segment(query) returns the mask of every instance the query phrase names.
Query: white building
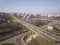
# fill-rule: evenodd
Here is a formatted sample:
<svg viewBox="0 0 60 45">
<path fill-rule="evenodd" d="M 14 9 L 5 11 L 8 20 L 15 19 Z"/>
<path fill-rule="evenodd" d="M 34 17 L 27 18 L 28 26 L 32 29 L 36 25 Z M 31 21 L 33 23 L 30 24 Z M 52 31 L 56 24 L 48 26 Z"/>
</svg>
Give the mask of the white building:
<svg viewBox="0 0 60 45">
<path fill-rule="evenodd" d="M 46 28 L 50 31 L 53 31 L 53 26 L 49 26 Z"/>
</svg>

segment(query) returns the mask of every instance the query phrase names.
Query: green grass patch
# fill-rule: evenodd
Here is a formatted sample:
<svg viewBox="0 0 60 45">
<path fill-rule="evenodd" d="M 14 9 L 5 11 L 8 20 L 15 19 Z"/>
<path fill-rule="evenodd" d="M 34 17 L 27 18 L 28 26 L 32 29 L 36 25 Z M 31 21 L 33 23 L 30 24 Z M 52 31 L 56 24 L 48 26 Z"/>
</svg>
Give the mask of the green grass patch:
<svg viewBox="0 0 60 45">
<path fill-rule="evenodd" d="M 30 37 L 32 34 L 32 31 L 28 31 L 28 33 L 25 33 L 28 35 L 25 35 L 23 40 L 24 40 L 25 43 L 26 41 L 26 39 Z M 34 35 L 36 33 L 34 32 L 33 32 Z"/>
<path fill-rule="evenodd" d="M 53 45 L 53 44 L 43 38 L 39 36 L 36 37 L 36 38 L 30 41 L 27 45 Z"/>
</svg>

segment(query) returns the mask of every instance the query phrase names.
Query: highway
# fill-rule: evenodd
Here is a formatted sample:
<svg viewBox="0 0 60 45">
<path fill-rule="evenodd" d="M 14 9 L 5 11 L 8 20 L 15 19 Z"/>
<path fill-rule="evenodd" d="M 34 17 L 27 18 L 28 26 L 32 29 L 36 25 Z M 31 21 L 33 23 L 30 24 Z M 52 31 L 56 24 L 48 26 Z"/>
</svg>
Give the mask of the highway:
<svg viewBox="0 0 60 45">
<path fill-rule="evenodd" d="M 36 33 L 55 45 L 60 45 L 60 43 L 59 44 L 54 41 L 60 40 L 60 37 L 55 35 L 55 34 L 49 34 L 50 33 L 43 29 L 43 28 L 46 28 L 49 24 L 42 27 L 40 28 L 36 26 L 27 22 L 24 21 L 19 19 L 19 18 L 15 17 L 16 16 L 10 15 L 13 19 L 15 19 L 17 22 L 21 23 L 23 25 L 32 31 Z M 52 22 L 52 23 L 55 23 L 55 22 Z M 56 21 L 57 22 L 57 21 Z M 50 24 L 51 24 L 51 23 Z"/>
<path fill-rule="evenodd" d="M 17 41 L 19 45 L 26 45 L 26 44 L 23 39 L 26 34 L 24 33 L 20 35 L 19 35 L 16 40 Z"/>
<path fill-rule="evenodd" d="M 18 35 L 8 39 L 1 42 L 0 41 L 0 45 L 4 43 L 12 43 L 18 45 L 26 45 L 23 40 L 23 38 L 25 35 L 25 33 Z"/>
</svg>

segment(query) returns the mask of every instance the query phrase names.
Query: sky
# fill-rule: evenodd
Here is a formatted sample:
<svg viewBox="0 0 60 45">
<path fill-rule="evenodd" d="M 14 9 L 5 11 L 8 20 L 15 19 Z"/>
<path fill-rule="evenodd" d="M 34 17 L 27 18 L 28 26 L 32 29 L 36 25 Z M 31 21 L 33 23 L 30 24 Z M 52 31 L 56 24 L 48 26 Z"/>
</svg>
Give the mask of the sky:
<svg viewBox="0 0 60 45">
<path fill-rule="evenodd" d="M 26 13 L 49 13 L 47 12 L 56 13 L 60 13 L 60 0 L 0 0 L 0 11 L 5 12 L 16 12 L 21 13 L 19 12 Z"/>
</svg>

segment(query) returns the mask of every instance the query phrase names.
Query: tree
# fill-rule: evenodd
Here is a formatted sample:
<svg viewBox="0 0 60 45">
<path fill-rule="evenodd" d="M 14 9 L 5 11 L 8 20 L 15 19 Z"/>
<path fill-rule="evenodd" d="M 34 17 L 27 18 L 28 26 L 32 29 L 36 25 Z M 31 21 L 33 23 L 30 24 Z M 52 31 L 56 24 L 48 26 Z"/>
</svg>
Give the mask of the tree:
<svg viewBox="0 0 60 45">
<path fill-rule="evenodd" d="M 54 26 L 53 28 L 55 32 L 56 30 L 57 34 L 58 35 L 58 31 L 59 31 L 58 27 L 56 27 Z"/>
</svg>

